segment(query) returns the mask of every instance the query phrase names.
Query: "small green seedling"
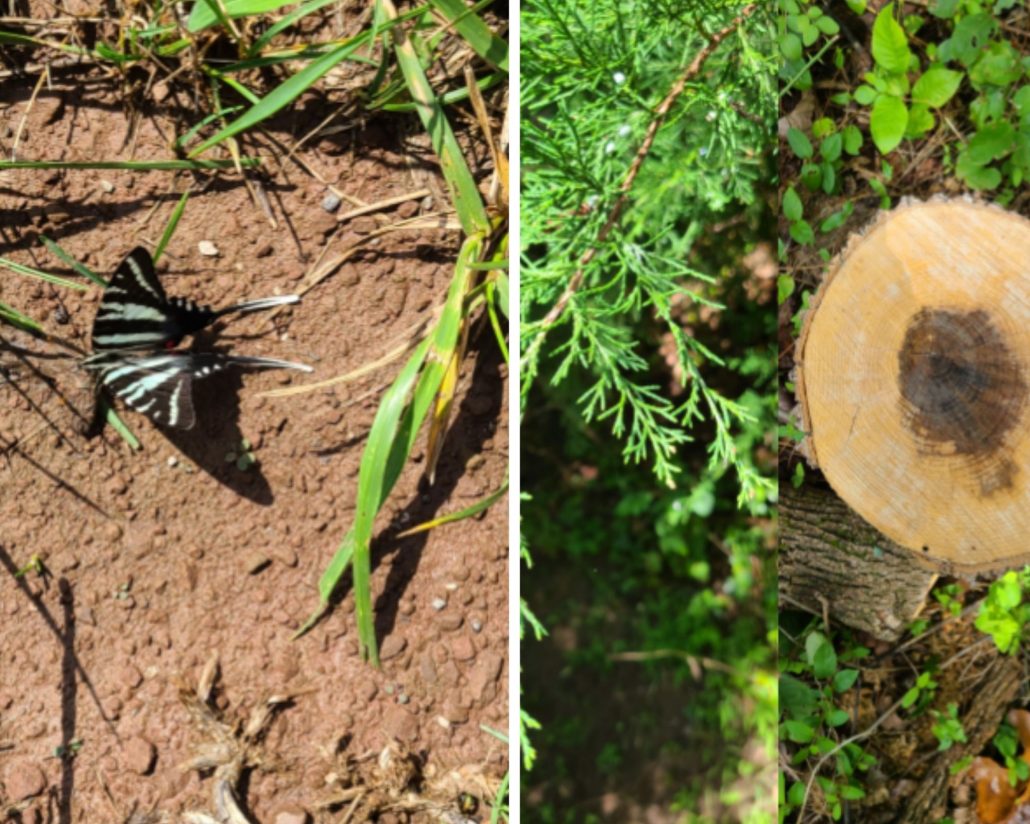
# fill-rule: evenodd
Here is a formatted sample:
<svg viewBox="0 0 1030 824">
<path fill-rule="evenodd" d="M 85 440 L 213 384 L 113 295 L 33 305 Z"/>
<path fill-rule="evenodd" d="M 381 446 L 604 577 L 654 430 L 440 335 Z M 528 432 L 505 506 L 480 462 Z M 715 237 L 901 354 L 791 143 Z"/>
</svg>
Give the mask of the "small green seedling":
<svg viewBox="0 0 1030 824">
<path fill-rule="evenodd" d="M 236 467 L 241 471 L 246 471 L 257 464 L 257 460 L 252 449 L 250 442 L 246 439 L 242 439 L 238 450 L 232 450 L 226 453 L 225 459 L 226 463 L 235 463 Z"/>
<path fill-rule="evenodd" d="M 45 577 L 49 572 L 40 556 L 34 553 L 31 556 L 28 562 L 14 574 L 14 578 L 22 578 L 30 572 L 35 572 L 40 577 Z"/>
<path fill-rule="evenodd" d="M 61 759 L 71 759 L 75 757 L 83 747 L 83 741 L 77 738 L 72 740 L 66 745 L 59 745 L 53 749 L 53 757 Z"/>
</svg>

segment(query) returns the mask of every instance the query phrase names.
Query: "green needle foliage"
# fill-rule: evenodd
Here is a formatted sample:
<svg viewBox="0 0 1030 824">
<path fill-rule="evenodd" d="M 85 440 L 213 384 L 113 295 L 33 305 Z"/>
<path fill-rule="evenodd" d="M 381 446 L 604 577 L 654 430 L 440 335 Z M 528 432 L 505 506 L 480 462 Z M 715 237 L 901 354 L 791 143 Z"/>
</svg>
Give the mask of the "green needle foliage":
<svg viewBox="0 0 1030 824">
<path fill-rule="evenodd" d="M 680 471 L 678 449 L 691 440 L 690 427 L 705 419 L 715 426 L 708 447 L 713 468 L 731 465 L 739 477 L 742 502 L 763 496 L 769 489 L 747 457 L 734 447 L 734 429 L 750 421 L 746 408 L 711 387 L 705 368 L 726 363 L 683 329 L 673 312 L 683 299 L 716 306 L 708 292 L 720 274 L 692 266 L 690 250 L 712 224 L 735 207 L 756 205 L 770 174 L 765 152 L 773 120 L 775 67 L 764 42 L 746 29 L 734 30 L 724 51 L 738 60 L 713 59 L 700 82 L 690 82 L 658 133 L 633 187 L 626 215 L 603 237 L 603 231 L 631 163 L 656 116 L 655 109 L 705 41 L 699 30 L 717 32 L 733 17 L 733 11 L 678 10 L 648 3 L 634 9 L 618 3 L 561 4 L 538 0 L 523 7 L 527 33 L 523 57 L 522 332 L 522 403 L 539 383 L 560 385 L 575 371 L 589 377 L 576 401 L 585 422 L 603 421 L 623 444 L 627 461 L 649 463 L 659 480 L 670 485 Z M 670 337 L 689 392 L 676 401 L 654 383 L 635 330 L 645 316 L 659 322 Z M 579 271 L 583 282 L 557 319 L 549 314 Z M 580 261 L 593 250 L 585 267 Z"/>
<path fill-rule="evenodd" d="M 652 765 L 679 758 L 691 762 L 667 804 L 680 811 L 713 810 L 718 820 L 769 821 L 776 718 L 772 642 L 776 606 L 766 534 L 774 495 L 770 449 L 775 417 L 772 179 L 776 108 L 775 28 L 762 10 L 740 5 L 629 0 L 526 0 L 522 16 L 521 406 L 523 437 L 523 621 L 525 705 L 521 742 L 535 821 L 591 820 L 579 797 L 614 792 L 641 766 L 640 739 Z M 672 683 L 679 705 L 659 720 L 657 707 L 631 706 L 628 717 L 619 713 L 626 679 L 642 679 L 657 693 Z M 545 659 L 561 627 L 561 665 L 551 668 Z M 671 731 L 680 724 L 693 730 L 689 748 Z M 758 278 L 751 255 L 765 259 L 765 278 Z M 754 742 L 763 755 L 754 762 L 742 754 Z M 602 682 L 612 689 L 583 694 Z"/>
</svg>

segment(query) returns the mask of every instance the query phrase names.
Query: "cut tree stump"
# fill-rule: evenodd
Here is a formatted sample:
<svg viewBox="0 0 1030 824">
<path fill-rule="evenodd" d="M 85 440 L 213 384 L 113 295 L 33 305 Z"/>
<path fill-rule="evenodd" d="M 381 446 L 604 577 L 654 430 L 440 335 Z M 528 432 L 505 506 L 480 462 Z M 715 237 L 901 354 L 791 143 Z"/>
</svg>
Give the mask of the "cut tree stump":
<svg viewBox="0 0 1030 824">
<path fill-rule="evenodd" d="M 898 545 L 915 552 L 941 572 L 972 574 L 1030 563 L 1030 221 L 1001 209 L 964 200 L 904 204 L 881 217 L 841 253 L 813 300 L 798 343 L 796 380 L 808 457 L 821 470 L 836 493 L 863 518 Z"/>
</svg>

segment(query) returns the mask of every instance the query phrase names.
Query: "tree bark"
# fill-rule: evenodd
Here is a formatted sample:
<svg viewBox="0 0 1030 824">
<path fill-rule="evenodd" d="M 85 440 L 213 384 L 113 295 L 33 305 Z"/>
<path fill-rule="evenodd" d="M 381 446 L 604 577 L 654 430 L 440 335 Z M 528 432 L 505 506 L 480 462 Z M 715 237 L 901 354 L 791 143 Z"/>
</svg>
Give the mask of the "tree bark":
<svg viewBox="0 0 1030 824">
<path fill-rule="evenodd" d="M 821 615 L 825 614 L 848 626 L 868 632 L 879 640 L 895 641 L 919 613 L 937 577 L 936 573 L 922 566 L 916 554 L 893 543 L 854 513 L 832 491 L 803 486 L 800 490 L 787 483 L 781 485 L 780 506 L 779 593 L 783 607 L 797 606 Z"/>
<path fill-rule="evenodd" d="M 938 754 L 895 821 L 899 824 L 935 824 L 948 816 L 948 792 L 951 766 L 963 758 L 980 754 L 997 731 L 1007 712 L 1018 696 L 1023 680 L 1023 672 L 1018 657 L 1000 655 L 995 649 L 993 664 L 985 668 L 982 678 L 968 691 L 973 698 L 967 703 L 967 709 L 961 720 L 967 739 L 965 744 L 957 744 Z"/>
</svg>

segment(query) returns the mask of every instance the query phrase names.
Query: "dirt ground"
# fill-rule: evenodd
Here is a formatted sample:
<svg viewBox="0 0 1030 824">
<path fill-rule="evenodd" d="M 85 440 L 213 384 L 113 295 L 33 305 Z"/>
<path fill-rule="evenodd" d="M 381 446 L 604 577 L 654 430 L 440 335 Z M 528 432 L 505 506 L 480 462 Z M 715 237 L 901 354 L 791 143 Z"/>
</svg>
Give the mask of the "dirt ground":
<svg viewBox="0 0 1030 824">
<path fill-rule="evenodd" d="M 213 654 L 221 666 L 213 701 L 222 721 L 239 725 L 272 696 L 292 696 L 272 717 L 239 792 L 244 806 L 261 824 L 352 821 L 484 820 L 490 813 L 485 800 L 507 770 L 506 746 L 480 727 L 508 730 L 507 505 L 504 498 L 482 516 L 399 541 L 395 533 L 431 517 L 466 507 L 501 486 L 507 467 L 506 371 L 486 326 L 472 341 L 455 418 L 432 487 L 421 486 L 419 462 L 406 468 L 377 525 L 372 582 L 382 666 L 378 671 L 359 660 L 349 583 L 340 604 L 305 637 L 290 637 L 317 605 L 317 580 L 353 518 L 359 458 L 380 397 L 401 364 L 397 359 L 355 382 L 287 398 L 259 398 L 264 390 L 339 376 L 380 358 L 412 336 L 445 294 L 460 239 L 457 231 L 419 229 L 386 234 L 368 243 L 288 309 L 236 319 L 199 346 L 310 363 L 315 373 L 257 372 L 198 384 L 197 427 L 170 435 L 119 404 L 120 414 L 144 445 L 136 453 L 109 427 L 91 441 L 81 431 L 93 408 L 90 382 L 66 347 L 0 327 L 0 817 L 27 822 L 179 821 L 184 810 L 214 811 L 211 773 L 180 768 L 227 729 L 199 722 L 179 692 L 193 690 Z M 167 292 L 214 305 L 303 290 L 320 254 L 337 255 L 383 225 L 447 208 L 446 194 L 422 129 L 413 115 L 382 115 L 315 139 L 303 146 L 298 158 L 354 200 L 332 214 L 322 207 L 327 187 L 292 161 L 271 161 L 260 179 L 274 226 L 236 174 L 17 170 L 0 174 L 0 255 L 68 277 L 71 270 L 42 247 L 42 233 L 106 277 L 137 243 L 153 249 L 182 190 L 194 192 L 159 268 Z M 7 158 L 17 134 L 19 159 L 112 160 L 169 158 L 169 135 L 181 134 L 190 102 L 172 89 L 149 89 L 133 125 L 118 81 L 83 68 L 54 76 L 31 100 L 36 77 L 0 81 L 0 142 Z M 0 299 L 43 323 L 50 334 L 85 351 L 100 291 L 75 292 L 2 271 Z M 287 146 L 323 121 L 333 102 L 310 94 L 272 124 L 271 135 Z M 340 221 L 350 208 L 409 193 L 414 196 L 398 206 Z M 234 461 L 245 438 L 258 463 L 242 470 Z M 50 574 L 16 573 L 38 554 Z M 257 137 L 246 153 L 284 154 Z M 198 242 L 214 242 L 218 257 L 200 255 Z"/>
</svg>

